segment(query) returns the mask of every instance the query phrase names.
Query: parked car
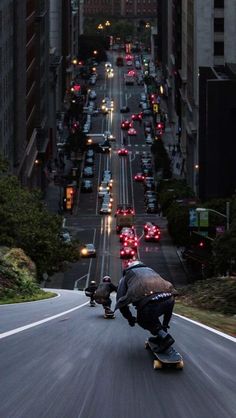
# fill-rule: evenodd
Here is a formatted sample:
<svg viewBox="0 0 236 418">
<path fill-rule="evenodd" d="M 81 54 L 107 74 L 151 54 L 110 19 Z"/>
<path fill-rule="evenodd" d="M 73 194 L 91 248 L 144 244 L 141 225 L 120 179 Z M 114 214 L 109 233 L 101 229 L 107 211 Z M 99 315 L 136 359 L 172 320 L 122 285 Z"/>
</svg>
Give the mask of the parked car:
<svg viewBox="0 0 236 418">
<path fill-rule="evenodd" d="M 83 177 L 93 177 L 94 175 L 94 171 L 92 167 L 90 166 L 85 166 L 83 170 Z"/>
<path fill-rule="evenodd" d="M 60 235 L 59 235 L 62 242 L 67 243 L 65 244 L 70 244 L 71 242 L 71 236 L 68 230 L 64 229 L 60 232 Z"/>
<path fill-rule="evenodd" d="M 89 180 L 82 180 L 81 187 L 81 192 L 92 192 L 93 188 L 92 182 Z"/>
</svg>

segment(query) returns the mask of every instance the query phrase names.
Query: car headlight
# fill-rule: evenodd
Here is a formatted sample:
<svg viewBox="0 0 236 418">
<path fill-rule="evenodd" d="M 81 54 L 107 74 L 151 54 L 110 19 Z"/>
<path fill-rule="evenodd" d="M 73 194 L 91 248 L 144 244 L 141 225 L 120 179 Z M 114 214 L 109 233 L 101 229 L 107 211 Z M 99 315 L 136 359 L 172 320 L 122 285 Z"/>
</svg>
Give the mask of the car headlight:
<svg viewBox="0 0 236 418">
<path fill-rule="evenodd" d="M 83 248 L 81 252 L 83 255 L 87 255 L 88 254 L 88 250 L 84 248 L 84 250 Z"/>
</svg>

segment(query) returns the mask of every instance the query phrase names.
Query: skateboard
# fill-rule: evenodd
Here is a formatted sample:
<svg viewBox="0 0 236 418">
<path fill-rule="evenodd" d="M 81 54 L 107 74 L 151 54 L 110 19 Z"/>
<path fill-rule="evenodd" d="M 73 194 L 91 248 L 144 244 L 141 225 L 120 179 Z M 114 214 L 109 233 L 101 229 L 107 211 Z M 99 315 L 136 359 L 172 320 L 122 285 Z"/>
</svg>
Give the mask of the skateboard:
<svg viewBox="0 0 236 418">
<path fill-rule="evenodd" d="M 158 353 L 154 350 L 157 348 L 157 344 L 152 343 L 148 340 L 146 340 L 145 344 L 145 348 L 150 349 L 156 358 L 154 359 L 153 364 L 153 368 L 156 369 L 160 369 L 166 366 L 170 366 L 169 367 L 173 366 L 177 369 L 182 370 L 184 366 L 184 364 L 182 356 L 175 350 L 173 346 L 170 347 L 166 350 L 164 352 Z"/>
</svg>

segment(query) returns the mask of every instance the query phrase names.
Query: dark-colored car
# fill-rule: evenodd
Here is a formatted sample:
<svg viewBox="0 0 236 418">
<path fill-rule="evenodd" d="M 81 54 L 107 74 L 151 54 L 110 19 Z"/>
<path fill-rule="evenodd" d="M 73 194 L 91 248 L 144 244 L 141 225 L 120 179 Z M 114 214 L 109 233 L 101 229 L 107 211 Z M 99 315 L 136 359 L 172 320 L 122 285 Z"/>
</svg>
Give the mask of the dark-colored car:
<svg viewBox="0 0 236 418">
<path fill-rule="evenodd" d="M 90 180 L 82 180 L 81 188 L 81 192 L 92 192 L 93 188 L 92 181 Z"/>
<path fill-rule="evenodd" d="M 127 106 L 123 106 L 122 108 L 121 106 L 120 113 L 129 113 L 130 112 L 130 108 Z"/>
</svg>

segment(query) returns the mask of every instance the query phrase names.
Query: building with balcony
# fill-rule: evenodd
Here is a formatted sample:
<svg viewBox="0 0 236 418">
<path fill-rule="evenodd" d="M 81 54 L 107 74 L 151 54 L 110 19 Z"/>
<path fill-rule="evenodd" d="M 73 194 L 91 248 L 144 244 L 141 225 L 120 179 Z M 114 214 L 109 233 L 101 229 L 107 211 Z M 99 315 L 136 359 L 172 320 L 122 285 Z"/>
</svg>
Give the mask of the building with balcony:
<svg viewBox="0 0 236 418">
<path fill-rule="evenodd" d="M 236 62 L 236 46 L 235 42 L 236 32 L 236 0 L 222 0 L 183 0 L 179 1 L 173 0 L 158 0 L 158 46 L 157 51 L 158 59 L 162 66 L 168 99 L 169 117 L 177 122 L 176 130 L 181 132 L 179 142 L 185 162 L 184 170 L 187 181 L 197 194 L 199 193 L 199 181 L 201 169 L 199 150 L 199 144 L 201 140 L 199 130 L 199 94 L 199 71 L 201 67 L 213 68 Z M 203 146 L 201 153 L 201 161 L 203 158 Z M 209 155 L 205 155 L 204 160 L 207 161 Z M 209 112 L 209 108 L 204 109 Z"/>
</svg>

